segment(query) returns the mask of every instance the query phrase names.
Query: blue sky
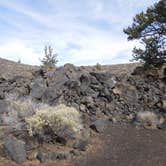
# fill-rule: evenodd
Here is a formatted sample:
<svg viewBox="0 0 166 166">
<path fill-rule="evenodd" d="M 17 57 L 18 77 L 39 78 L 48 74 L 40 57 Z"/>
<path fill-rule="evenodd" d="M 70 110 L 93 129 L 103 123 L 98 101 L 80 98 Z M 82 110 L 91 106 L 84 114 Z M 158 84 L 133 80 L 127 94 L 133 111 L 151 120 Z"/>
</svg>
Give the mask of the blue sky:
<svg viewBox="0 0 166 166">
<path fill-rule="evenodd" d="M 159 0 L 82 0 L 0 0 L 0 57 L 17 61 L 20 59 L 22 63 L 36 65 L 40 65 L 40 60 L 45 55 L 43 50 L 45 45 L 50 45 L 53 47 L 54 51 L 58 53 L 58 58 L 59 62 L 58 65 L 62 65 L 66 63 L 72 63 L 76 65 L 93 65 L 97 63 L 108 64 L 125 63 L 132 59 L 132 55 L 131 51 L 136 42 L 128 42 L 122 28 L 126 27 L 132 23 L 132 19 L 136 13 L 146 9 L 149 5 L 150 6 Z"/>
</svg>

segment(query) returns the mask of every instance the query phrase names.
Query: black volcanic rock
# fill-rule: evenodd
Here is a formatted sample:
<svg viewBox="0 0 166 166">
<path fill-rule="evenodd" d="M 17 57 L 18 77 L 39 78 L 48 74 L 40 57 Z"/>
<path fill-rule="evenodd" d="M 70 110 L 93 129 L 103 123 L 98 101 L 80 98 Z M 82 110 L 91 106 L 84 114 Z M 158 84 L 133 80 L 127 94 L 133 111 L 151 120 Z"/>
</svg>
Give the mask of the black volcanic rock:
<svg viewBox="0 0 166 166">
<path fill-rule="evenodd" d="M 25 161 L 26 159 L 26 155 L 25 144 L 24 142 L 13 137 L 6 137 L 4 140 L 4 151 L 7 156 L 9 156 L 15 161 L 20 164 L 21 163 Z"/>
</svg>

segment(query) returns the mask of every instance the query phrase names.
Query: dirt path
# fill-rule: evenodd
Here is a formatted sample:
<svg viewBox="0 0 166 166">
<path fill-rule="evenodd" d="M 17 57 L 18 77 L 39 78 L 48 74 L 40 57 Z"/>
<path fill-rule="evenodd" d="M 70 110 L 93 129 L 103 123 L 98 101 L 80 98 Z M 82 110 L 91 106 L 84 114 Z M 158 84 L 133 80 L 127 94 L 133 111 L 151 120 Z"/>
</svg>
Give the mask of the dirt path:
<svg viewBox="0 0 166 166">
<path fill-rule="evenodd" d="M 103 143 L 101 147 L 96 151 L 98 152 L 88 152 L 83 158 L 76 161 L 73 165 L 78 166 L 165 166 L 166 164 L 166 131 L 156 130 L 152 130 L 138 129 L 133 126 L 110 125 L 106 131 L 101 135 L 100 139 L 101 139 Z M 98 146 L 96 143 L 96 147 Z"/>
</svg>

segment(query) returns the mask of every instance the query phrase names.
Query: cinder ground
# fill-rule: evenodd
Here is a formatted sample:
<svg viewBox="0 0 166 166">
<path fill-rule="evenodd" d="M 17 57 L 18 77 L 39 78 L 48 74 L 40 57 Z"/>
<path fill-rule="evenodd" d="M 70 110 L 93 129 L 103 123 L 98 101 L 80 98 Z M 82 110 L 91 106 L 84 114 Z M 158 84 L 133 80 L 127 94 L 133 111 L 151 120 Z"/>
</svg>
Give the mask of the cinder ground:
<svg viewBox="0 0 166 166">
<path fill-rule="evenodd" d="M 75 161 L 73 165 L 76 166 L 165 166 L 166 164 L 166 131 L 156 130 L 152 130 L 140 129 L 133 127 L 135 126 L 127 125 L 113 125 L 111 124 L 99 138 L 100 138 L 101 142 L 97 143 L 93 147 L 85 156 Z"/>
</svg>

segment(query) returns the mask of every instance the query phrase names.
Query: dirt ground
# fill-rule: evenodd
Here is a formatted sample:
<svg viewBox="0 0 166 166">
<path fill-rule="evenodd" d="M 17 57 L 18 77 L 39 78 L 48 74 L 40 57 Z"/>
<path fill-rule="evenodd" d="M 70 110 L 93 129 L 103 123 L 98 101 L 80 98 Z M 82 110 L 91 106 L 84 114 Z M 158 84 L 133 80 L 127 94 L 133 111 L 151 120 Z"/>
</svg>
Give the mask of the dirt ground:
<svg viewBox="0 0 166 166">
<path fill-rule="evenodd" d="M 72 165 L 77 166 L 165 166 L 166 164 L 166 131 L 157 130 L 153 130 L 139 129 L 134 127 L 136 126 L 126 125 L 109 125 L 109 126 L 105 131 L 100 137 L 100 139 L 102 143 L 100 141 L 100 145 L 96 143 L 97 144 L 93 146 L 93 149 L 97 148 L 97 150 L 92 150 L 88 152 L 85 156 L 80 159 L 76 160 Z"/>
</svg>

